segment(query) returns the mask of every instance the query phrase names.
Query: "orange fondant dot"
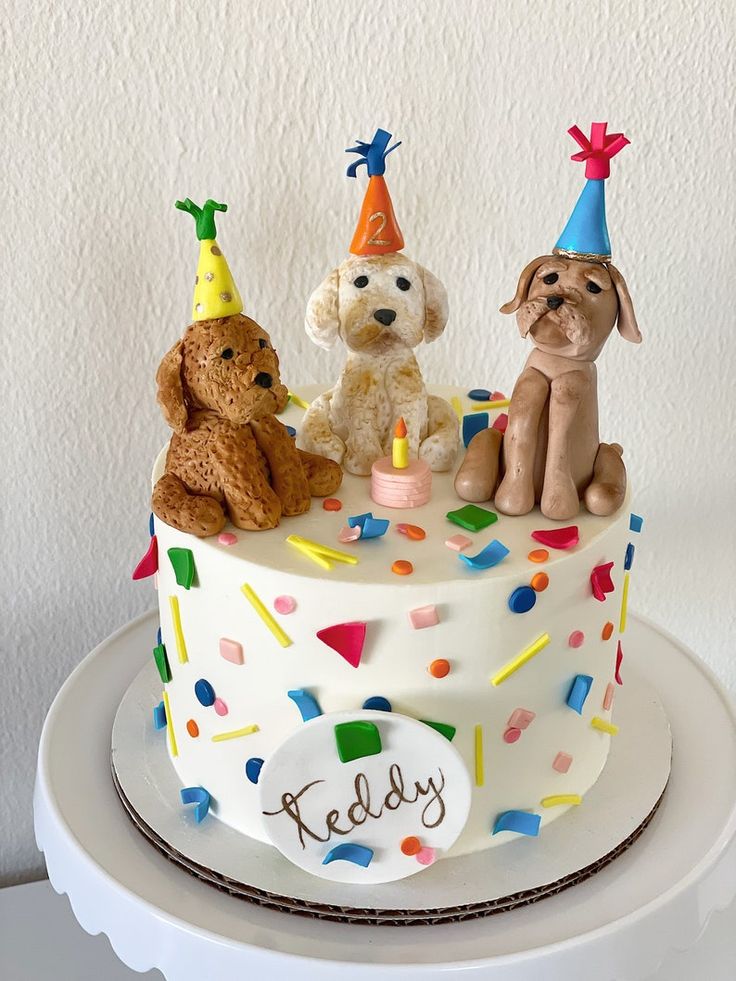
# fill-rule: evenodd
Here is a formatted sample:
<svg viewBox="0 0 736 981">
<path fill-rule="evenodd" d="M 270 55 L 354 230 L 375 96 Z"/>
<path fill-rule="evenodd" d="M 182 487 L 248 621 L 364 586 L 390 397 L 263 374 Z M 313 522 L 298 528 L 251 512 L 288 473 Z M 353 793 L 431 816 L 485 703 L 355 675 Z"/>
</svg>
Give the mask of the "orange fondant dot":
<svg viewBox="0 0 736 981">
<path fill-rule="evenodd" d="M 426 538 L 426 532 L 419 526 L 408 524 L 405 529 L 405 534 L 409 539 L 418 541 Z"/>
<path fill-rule="evenodd" d="M 614 623 L 610 622 L 606 622 L 602 630 L 602 639 L 607 640 L 611 638 L 614 628 Z"/>
<path fill-rule="evenodd" d="M 198 737 L 199 733 L 199 728 L 195 720 L 191 719 L 187 721 L 186 726 L 188 732 L 190 736 L 194 738 Z"/>
<path fill-rule="evenodd" d="M 545 549 L 536 549 L 528 552 L 528 559 L 533 562 L 538 563 L 542 563 L 547 561 L 549 557 L 549 552 Z"/>
<path fill-rule="evenodd" d="M 450 671 L 450 663 L 445 659 L 435 659 L 429 666 L 429 671 L 432 676 L 436 678 L 441 678 L 446 676 Z"/>
<path fill-rule="evenodd" d="M 549 578 L 547 574 L 543 572 L 541 572 L 534 575 L 531 580 L 531 587 L 536 592 L 541 592 L 545 590 L 549 583 Z"/>
<path fill-rule="evenodd" d="M 413 573 L 413 567 L 412 563 L 406 560 L 396 560 L 392 565 L 392 570 L 395 574 L 404 576 Z"/>
<path fill-rule="evenodd" d="M 401 841 L 401 850 L 404 855 L 411 856 L 418 854 L 422 846 L 419 838 L 415 836 L 408 836 Z"/>
<path fill-rule="evenodd" d="M 342 507 L 342 504 L 340 500 L 333 498 L 325 498 L 323 502 L 323 509 L 327 511 L 340 511 Z"/>
</svg>

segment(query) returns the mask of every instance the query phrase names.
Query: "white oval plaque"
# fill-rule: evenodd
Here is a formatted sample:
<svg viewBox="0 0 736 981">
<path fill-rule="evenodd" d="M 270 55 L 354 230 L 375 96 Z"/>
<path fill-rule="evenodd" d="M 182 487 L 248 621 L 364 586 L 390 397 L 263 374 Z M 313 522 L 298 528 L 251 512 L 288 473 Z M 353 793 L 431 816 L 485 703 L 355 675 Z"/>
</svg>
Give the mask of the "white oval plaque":
<svg viewBox="0 0 736 981">
<path fill-rule="evenodd" d="M 466 823 L 471 801 L 471 780 L 461 756 L 446 737 L 427 724 L 389 711 L 336 712 L 314 718 L 293 732 L 265 762 L 258 782 L 264 825 L 274 846 L 290 861 L 311 874 L 334 881 L 357 883 L 379 883 L 399 879 L 424 870 L 452 846 Z"/>
</svg>

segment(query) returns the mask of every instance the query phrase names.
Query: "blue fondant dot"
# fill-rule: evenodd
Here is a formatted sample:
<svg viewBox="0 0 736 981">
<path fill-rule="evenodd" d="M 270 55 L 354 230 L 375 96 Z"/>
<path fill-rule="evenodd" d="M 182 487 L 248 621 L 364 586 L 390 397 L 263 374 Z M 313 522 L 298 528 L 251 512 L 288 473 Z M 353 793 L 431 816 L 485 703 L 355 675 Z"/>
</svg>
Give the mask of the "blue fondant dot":
<svg viewBox="0 0 736 981">
<path fill-rule="evenodd" d="M 248 779 L 252 784 L 257 784 L 259 779 L 261 770 L 264 763 L 264 759 L 255 757 L 247 760 L 245 764 L 245 772 Z"/>
<path fill-rule="evenodd" d="M 295 437 L 296 435 L 296 429 L 290 425 L 286 425 L 287 432 L 288 432 L 291 437 Z"/>
<path fill-rule="evenodd" d="M 195 684 L 194 688 L 195 694 L 198 700 L 203 706 L 208 707 L 213 705 L 215 700 L 215 693 L 212 685 L 205 679 L 199 679 Z"/>
<path fill-rule="evenodd" d="M 513 612 L 519 614 L 525 613 L 531 610 L 534 606 L 536 602 L 536 592 L 529 586 L 520 586 L 512 592 L 508 600 L 509 609 Z"/>
<path fill-rule="evenodd" d="M 489 390 L 483 389 L 472 389 L 467 394 L 469 399 L 476 401 L 489 401 L 491 393 Z"/>
<path fill-rule="evenodd" d="M 160 625 L 157 631 L 157 645 L 161 645 L 162 643 L 162 631 Z"/>
<path fill-rule="evenodd" d="M 152 538 L 155 534 L 154 519 L 154 514 L 150 512 L 149 521 L 149 534 Z"/>
<path fill-rule="evenodd" d="M 373 696 L 366 699 L 361 707 L 366 710 L 374 710 L 390 712 L 392 711 L 392 706 L 388 699 L 382 696 Z"/>
</svg>

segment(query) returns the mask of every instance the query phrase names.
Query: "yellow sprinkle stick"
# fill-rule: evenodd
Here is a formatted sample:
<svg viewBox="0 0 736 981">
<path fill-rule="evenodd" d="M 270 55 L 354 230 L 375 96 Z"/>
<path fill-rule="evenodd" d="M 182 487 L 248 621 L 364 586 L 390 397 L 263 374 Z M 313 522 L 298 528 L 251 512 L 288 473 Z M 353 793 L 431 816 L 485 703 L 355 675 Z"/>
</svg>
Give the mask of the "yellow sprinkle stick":
<svg viewBox="0 0 736 981">
<path fill-rule="evenodd" d="M 310 404 L 292 392 L 288 392 L 290 401 L 299 407 L 305 410 L 309 408 Z"/>
<path fill-rule="evenodd" d="M 541 806 L 546 808 L 564 805 L 581 805 L 583 798 L 577 794 L 562 794 L 560 795 L 553 795 L 545 797 L 540 801 Z"/>
<path fill-rule="evenodd" d="M 628 595 L 630 574 L 627 571 L 624 576 L 620 619 L 619 632 L 622 633 L 626 630 L 627 616 L 627 611 Z"/>
<path fill-rule="evenodd" d="M 169 599 L 179 663 L 183 664 L 188 662 L 188 655 L 185 641 L 182 629 L 178 597 L 171 595 Z"/>
<path fill-rule="evenodd" d="M 503 666 L 498 673 L 491 678 L 491 685 L 497 686 L 507 679 L 511 675 L 535 656 L 545 647 L 549 644 L 551 639 L 548 633 L 544 633 L 539 638 L 526 648 L 516 657 Z"/>
<path fill-rule="evenodd" d="M 472 406 L 472 411 L 480 411 L 507 408 L 510 404 L 511 399 L 500 400 L 477 403 Z"/>
<path fill-rule="evenodd" d="M 178 748 L 175 736 L 171 714 L 169 701 L 168 692 L 164 690 L 162 695 L 167 725 L 167 729 L 172 756 L 177 758 L 178 754 Z"/>
<path fill-rule="evenodd" d="M 463 412 L 462 405 L 458 396 L 452 396 L 450 400 L 452 406 L 459 421 L 462 421 Z"/>
<path fill-rule="evenodd" d="M 481 725 L 476 725 L 474 731 L 475 765 L 475 782 L 476 786 L 483 786 L 484 780 L 483 753 L 483 731 Z"/>
<path fill-rule="evenodd" d="M 217 734 L 211 737 L 213 742 L 219 742 L 242 737 L 259 731 L 259 726 L 254 724 L 239 729 Z"/>
<path fill-rule="evenodd" d="M 619 727 L 602 719 L 602 718 L 596 716 L 591 719 L 591 726 L 599 731 L 607 733 L 611 735 L 616 735 L 619 731 Z"/>
<path fill-rule="evenodd" d="M 353 565 L 358 564 L 358 558 L 353 555 L 296 535 L 289 535 L 286 540 L 297 547 L 305 548 L 318 554 L 335 561 Z"/>
<path fill-rule="evenodd" d="M 306 557 L 313 561 L 322 568 L 328 571 L 332 569 L 332 563 L 328 561 L 325 557 L 301 542 L 293 541 L 294 536 L 289 536 L 286 541 L 295 547 Z"/>
<path fill-rule="evenodd" d="M 272 633 L 282 647 L 287 647 L 292 644 L 292 640 L 278 624 L 249 584 L 246 583 L 242 585 L 241 590 L 256 612 Z"/>
</svg>

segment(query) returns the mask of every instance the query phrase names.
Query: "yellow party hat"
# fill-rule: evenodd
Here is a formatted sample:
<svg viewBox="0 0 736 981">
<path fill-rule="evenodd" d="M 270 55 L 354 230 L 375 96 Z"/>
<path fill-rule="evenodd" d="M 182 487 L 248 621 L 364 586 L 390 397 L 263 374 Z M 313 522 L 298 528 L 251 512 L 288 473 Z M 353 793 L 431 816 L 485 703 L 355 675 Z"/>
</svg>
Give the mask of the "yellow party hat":
<svg viewBox="0 0 736 981">
<path fill-rule="evenodd" d="M 197 238 L 200 242 L 200 249 L 194 293 L 192 317 L 194 321 L 200 321 L 227 317 L 242 312 L 243 308 L 241 297 L 233 279 L 228 264 L 217 243 L 214 212 L 227 212 L 227 205 L 208 199 L 201 208 L 188 198 L 183 201 L 175 201 L 176 209 L 185 211 L 195 217 Z"/>
</svg>

